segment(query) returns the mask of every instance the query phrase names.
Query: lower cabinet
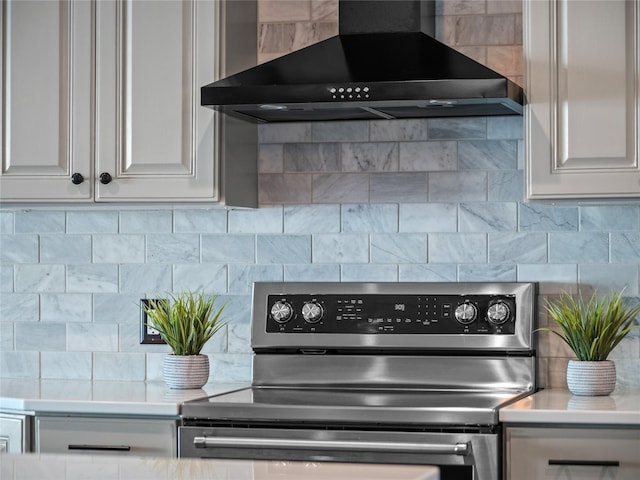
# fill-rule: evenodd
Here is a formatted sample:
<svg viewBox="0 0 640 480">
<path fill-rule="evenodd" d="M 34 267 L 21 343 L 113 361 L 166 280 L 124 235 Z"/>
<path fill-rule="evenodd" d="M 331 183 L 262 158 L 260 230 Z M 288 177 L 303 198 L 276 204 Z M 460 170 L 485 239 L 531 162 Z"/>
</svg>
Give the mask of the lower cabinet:
<svg viewBox="0 0 640 480">
<path fill-rule="evenodd" d="M 29 415 L 0 413 L 0 453 L 6 453 L 17 454 L 29 452 L 31 450 L 30 433 L 31 418 Z"/>
<path fill-rule="evenodd" d="M 35 452 L 40 453 L 63 453 L 98 454 L 167 457 L 177 457 L 177 421 L 173 419 L 160 419 L 108 417 L 42 416 L 35 417 Z"/>
<path fill-rule="evenodd" d="M 640 429 L 600 428 L 579 428 L 507 427 L 505 431 L 506 480 L 543 480 L 578 479 L 585 480 L 596 479 L 637 480 L 640 476 Z"/>
</svg>

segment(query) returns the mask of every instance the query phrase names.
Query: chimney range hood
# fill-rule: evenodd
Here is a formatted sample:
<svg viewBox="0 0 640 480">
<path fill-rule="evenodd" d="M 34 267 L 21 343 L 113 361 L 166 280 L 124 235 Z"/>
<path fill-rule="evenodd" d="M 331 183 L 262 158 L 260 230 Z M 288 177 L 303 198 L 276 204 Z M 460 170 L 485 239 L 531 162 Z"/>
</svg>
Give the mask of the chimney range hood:
<svg viewBox="0 0 640 480">
<path fill-rule="evenodd" d="M 435 31 L 435 1 L 429 0 L 339 0 L 339 35 L 204 86 L 201 90 L 201 104 L 227 114 L 253 123 L 448 117 L 508 115 L 522 115 L 523 94 L 521 88 L 503 76 L 458 52 L 433 38 Z"/>
</svg>

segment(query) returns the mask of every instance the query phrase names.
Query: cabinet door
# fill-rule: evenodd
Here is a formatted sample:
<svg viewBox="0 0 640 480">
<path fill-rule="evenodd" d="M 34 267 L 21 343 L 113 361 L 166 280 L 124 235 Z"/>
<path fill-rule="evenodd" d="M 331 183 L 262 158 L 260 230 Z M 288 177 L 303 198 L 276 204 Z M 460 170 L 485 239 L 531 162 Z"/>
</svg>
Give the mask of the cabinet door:
<svg viewBox="0 0 640 480">
<path fill-rule="evenodd" d="M 562 480 L 579 479 L 583 480 L 598 479 L 637 480 L 640 476 L 640 429 L 623 430 L 586 428 L 508 428 L 506 432 L 506 462 L 507 480 Z"/>
<path fill-rule="evenodd" d="M 29 417 L 22 415 L 0 413 L 0 453 L 5 453 L 18 454 L 28 452 L 30 448 L 29 443 Z"/>
<path fill-rule="evenodd" d="M 527 198 L 534 199 L 618 197 L 640 197 L 640 170 L 638 153 L 640 108 L 638 89 L 639 81 L 640 12 L 638 1 L 612 0 L 548 0 L 524 2 L 524 32 L 526 95 L 525 124 L 527 183 Z"/>
<path fill-rule="evenodd" d="M 7 0 L 0 3 L 1 55 L 0 95 L 1 99 L 0 132 L 2 141 L 2 167 L 0 173 L 0 193 L 3 201 L 41 201 L 45 199 L 63 201 L 92 199 L 90 131 L 91 123 L 91 68 L 92 8 L 90 2 L 61 1 L 27 1 Z M 73 173 L 79 173 L 86 180 L 76 185 L 72 182 Z"/>
<path fill-rule="evenodd" d="M 218 200 L 216 153 L 214 149 L 215 121 L 213 111 L 200 106 L 200 87 L 214 79 L 217 42 L 215 35 L 218 3 L 213 1 L 180 0 L 146 1 L 120 0 L 116 2 L 97 2 L 96 123 L 96 201 L 144 200 L 163 201 Z M 109 184 L 100 183 L 100 173 L 108 173 L 112 179 Z"/>
<path fill-rule="evenodd" d="M 35 448 L 37 453 L 65 453 L 122 455 L 172 457 L 176 457 L 177 453 L 176 421 L 166 419 L 100 418 L 80 418 L 37 416 L 35 430 Z"/>
</svg>

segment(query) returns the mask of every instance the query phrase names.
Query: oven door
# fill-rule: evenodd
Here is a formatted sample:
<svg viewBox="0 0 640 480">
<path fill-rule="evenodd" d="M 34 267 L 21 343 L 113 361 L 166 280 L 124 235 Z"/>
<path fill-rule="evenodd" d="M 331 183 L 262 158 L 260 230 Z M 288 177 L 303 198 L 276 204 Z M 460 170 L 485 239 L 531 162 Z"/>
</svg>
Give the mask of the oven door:
<svg viewBox="0 0 640 480">
<path fill-rule="evenodd" d="M 433 465 L 441 468 L 441 480 L 498 480 L 500 473 L 499 433 L 470 433 L 380 430 L 373 429 L 269 428 L 214 426 L 181 426 L 179 430 L 179 458 L 193 458 L 310 461 Z"/>
</svg>

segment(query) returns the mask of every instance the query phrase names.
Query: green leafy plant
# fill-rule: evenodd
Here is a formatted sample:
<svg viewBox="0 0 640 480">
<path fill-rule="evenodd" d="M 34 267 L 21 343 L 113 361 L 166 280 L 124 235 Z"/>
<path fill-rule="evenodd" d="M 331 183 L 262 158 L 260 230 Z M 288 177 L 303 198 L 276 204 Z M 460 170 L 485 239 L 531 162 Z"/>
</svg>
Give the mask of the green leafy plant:
<svg viewBox="0 0 640 480">
<path fill-rule="evenodd" d="M 548 301 L 545 307 L 551 319 L 559 326 L 560 331 L 547 327 L 538 329 L 558 335 L 569 346 L 580 361 L 601 361 L 606 360 L 611 352 L 631 330 L 639 326 L 633 324 L 635 319 L 640 313 L 640 304 L 632 305 L 625 303 L 620 292 L 616 292 L 600 299 L 595 291 L 588 301 L 584 300 L 581 293 L 576 298 L 566 293 L 561 294 L 556 304 Z"/>
<path fill-rule="evenodd" d="M 175 355 L 198 355 L 207 341 L 227 323 L 221 321 L 221 316 L 226 304 L 216 309 L 215 304 L 218 296 L 207 296 L 202 293 L 189 292 L 172 295 L 156 300 L 149 300 L 142 307 L 146 314 L 149 321 L 147 325 L 157 330 L 162 338 L 169 346 Z"/>
</svg>

